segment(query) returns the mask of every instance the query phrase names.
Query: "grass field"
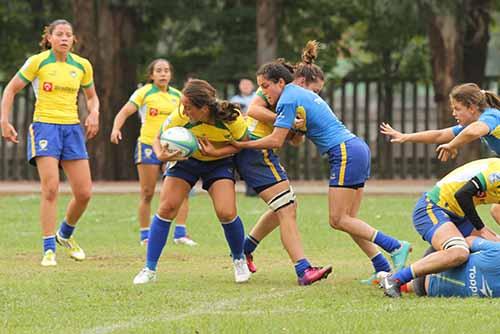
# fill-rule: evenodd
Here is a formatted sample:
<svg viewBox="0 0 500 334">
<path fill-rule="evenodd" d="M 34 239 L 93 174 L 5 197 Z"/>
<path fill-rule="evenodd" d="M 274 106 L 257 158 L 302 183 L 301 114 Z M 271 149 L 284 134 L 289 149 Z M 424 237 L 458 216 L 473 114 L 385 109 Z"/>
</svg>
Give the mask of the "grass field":
<svg viewBox="0 0 500 334">
<path fill-rule="evenodd" d="M 38 196 L 0 196 L 0 333 L 335 333 L 496 333 L 500 331 L 499 300 L 473 299 L 432 299 L 407 296 L 400 300 L 388 300 L 378 288 L 360 285 L 358 281 L 372 273 L 369 261 L 346 235 L 328 228 L 326 196 L 299 196 L 299 224 L 307 256 L 315 264 L 333 264 L 334 276 L 309 287 L 300 287 L 296 284 L 294 271 L 276 233 L 261 243 L 255 255 L 258 271 L 248 284 L 234 284 L 231 262 L 221 227 L 214 214 L 208 196 L 201 194 L 192 198 L 188 232 L 200 245 L 194 248 L 174 245 L 170 239 L 159 264 L 158 283 L 144 286 L 132 286 L 132 279 L 144 264 L 145 250 L 139 246 L 136 216 L 137 195 L 95 195 L 75 235 L 89 257 L 85 262 L 78 263 L 70 259 L 61 248 L 58 252 L 58 267 L 41 268 L 41 240 L 38 222 Z M 417 259 L 426 246 L 413 229 L 410 218 L 416 196 L 370 196 L 365 198 L 361 211 L 361 217 L 377 228 L 410 241 L 415 245 L 411 260 Z M 248 231 L 265 207 L 259 199 L 239 196 L 239 210 Z M 69 198 L 63 195 L 60 199 L 60 217 Z M 488 216 L 485 207 L 481 212 L 484 218 Z"/>
</svg>

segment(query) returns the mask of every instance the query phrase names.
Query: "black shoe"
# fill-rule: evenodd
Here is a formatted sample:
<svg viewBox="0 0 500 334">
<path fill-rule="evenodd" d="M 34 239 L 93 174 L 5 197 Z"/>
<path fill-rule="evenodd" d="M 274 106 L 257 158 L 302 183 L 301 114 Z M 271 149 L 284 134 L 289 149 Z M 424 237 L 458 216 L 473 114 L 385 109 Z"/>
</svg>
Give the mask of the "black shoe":
<svg viewBox="0 0 500 334">
<path fill-rule="evenodd" d="M 394 298 L 401 298 L 401 285 L 399 281 L 392 278 L 392 275 L 389 275 L 382 279 L 380 284 L 384 290 L 384 294 L 389 297 Z"/>
</svg>

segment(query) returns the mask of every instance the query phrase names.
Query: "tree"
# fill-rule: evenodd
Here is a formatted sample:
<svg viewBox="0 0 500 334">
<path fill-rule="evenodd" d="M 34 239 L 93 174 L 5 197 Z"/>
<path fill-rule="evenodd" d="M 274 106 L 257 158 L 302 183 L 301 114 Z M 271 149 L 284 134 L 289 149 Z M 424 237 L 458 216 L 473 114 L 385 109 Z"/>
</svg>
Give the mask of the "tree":
<svg viewBox="0 0 500 334">
<path fill-rule="evenodd" d="M 446 1 L 420 0 L 418 4 L 426 24 L 431 52 L 431 61 L 433 73 L 433 82 L 438 113 L 438 122 L 440 129 L 454 124 L 449 103 L 448 96 L 454 86 L 464 82 L 473 82 L 481 86 L 484 80 L 484 75 L 489 37 L 490 11 L 492 4 L 491 0 L 476 0 Z M 461 163 L 479 158 L 479 142 L 469 144 L 462 149 L 459 158 L 459 163 Z"/>
<path fill-rule="evenodd" d="M 257 5 L 256 9 L 257 13 L 256 21 L 257 41 L 257 67 L 276 58 L 278 51 L 278 19 L 282 4 L 280 0 L 257 0 Z"/>
</svg>

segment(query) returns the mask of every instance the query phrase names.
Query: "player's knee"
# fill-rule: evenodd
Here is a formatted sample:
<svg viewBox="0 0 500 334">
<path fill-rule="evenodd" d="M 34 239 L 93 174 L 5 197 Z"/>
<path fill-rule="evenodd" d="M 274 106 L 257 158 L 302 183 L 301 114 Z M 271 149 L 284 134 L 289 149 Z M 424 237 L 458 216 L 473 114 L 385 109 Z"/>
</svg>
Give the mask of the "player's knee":
<svg viewBox="0 0 500 334">
<path fill-rule="evenodd" d="M 447 257 L 450 262 L 450 267 L 458 266 L 466 262 L 469 256 L 470 252 L 469 247 L 467 243 L 463 237 L 452 237 L 443 243 L 443 250 L 447 252 Z"/>
<path fill-rule="evenodd" d="M 151 202 L 154 195 L 154 189 L 152 188 L 143 188 L 141 191 L 141 200 L 144 202 L 149 203 Z"/>
<path fill-rule="evenodd" d="M 82 189 L 76 192 L 75 192 L 74 196 L 76 201 L 79 203 L 83 204 L 87 204 L 89 202 L 92 195 L 92 192 L 90 188 L 88 189 Z"/>
<path fill-rule="evenodd" d="M 172 203 L 168 202 L 161 202 L 159 206 L 157 212 L 159 216 L 164 218 L 167 219 L 174 219 L 177 213 L 178 208 Z"/>
<path fill-rule="evenodd" d="M 330 213 L 329 218 L 329 223 L 331 227 L 337 230 L 343 230 L 343 220 L 344 215 L 343 214 L 332 212 L 334 213 Z"/>
<path fill-rule="evenodd" d="M 236 208 L 221 208 L 223 209 L 218 209 L 216 212 L 217 218 L 218 216 L 219 221 L 224 222 L 228 222 L 233 221 L 237 214 L 236 212 Z"/>
<path fill-rule="evenodd" d="M 287 207 L 287 210 L 291 210 L 295 211 L 296 195 L 291 187 L 277 194 L 270 199 L 267 204 L 272 211 L 277 212 Z"/>
<path fill-rule="evenodd" d="M 52 202 L 56 200 L 58 195 L 58 185 L 57 181 L 52 183 L 48 183 L 43 185 L 42 187 L 41 196 L 43 200 L 47 201 Z"/>
</svg>

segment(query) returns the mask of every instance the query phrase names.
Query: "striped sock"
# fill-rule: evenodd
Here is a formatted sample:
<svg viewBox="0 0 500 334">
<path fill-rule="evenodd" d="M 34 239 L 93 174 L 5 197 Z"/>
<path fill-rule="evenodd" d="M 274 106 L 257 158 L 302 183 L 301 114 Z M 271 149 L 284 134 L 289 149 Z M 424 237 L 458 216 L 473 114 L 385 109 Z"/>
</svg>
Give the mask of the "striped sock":
<svg viewBox="0 0 500 334">
<path fill-rule="evenodd" d="M 372 237 L 372 242 L 373 242 L 389 253 L 391 253 L 395 250 L 401 247 L 401 243 L 396 239 L 388 235 L 386 235 L 380 231 L 376 231 L 373 238 Z"/>
<path fill-rule="evenodd" d="M 378 252 L 371 260 L 373 266 L 376 273 L 377 272 L 383 271 L 386 272 L 390 272 L 391 270 L 390 264 L 381 252 Z"/>
<path fill-rule="evenodd" d="M 308 260 L 304 258 L 297 261 L 295 265 L 294 265 L 296 273 L 299 278 L 303 276 L 305 272 L 305 270 L 311 267 L 311 265 Z"/>
<path fill-rule="evenodd" d="M 244 252 L 245 254 L 249 254 L 253 253 L 259 244 L 259 241 L 253 237 L 249 234 L 245 237 L 244 244 Z"/>
</svg>

